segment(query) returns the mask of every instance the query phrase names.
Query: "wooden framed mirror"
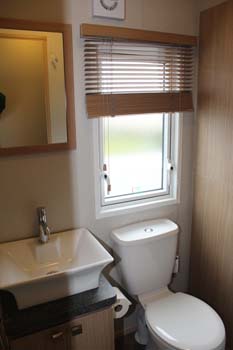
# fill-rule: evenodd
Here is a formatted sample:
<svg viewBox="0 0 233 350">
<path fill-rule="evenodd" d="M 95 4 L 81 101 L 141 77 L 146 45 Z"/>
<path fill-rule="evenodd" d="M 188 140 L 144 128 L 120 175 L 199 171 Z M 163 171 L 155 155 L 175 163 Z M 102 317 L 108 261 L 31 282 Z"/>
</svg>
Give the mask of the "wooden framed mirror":
<svg viewBox="0 0 233 350">
<path fill-rule="evenodd" d="M 20 20 L 0 18 L 0 140 L 0 156 L 73 149 L 76 147 L 75 132 L 74 87 L 72 41 L 72 29 L 70 24 L 40 23 Z"/>
</svg>

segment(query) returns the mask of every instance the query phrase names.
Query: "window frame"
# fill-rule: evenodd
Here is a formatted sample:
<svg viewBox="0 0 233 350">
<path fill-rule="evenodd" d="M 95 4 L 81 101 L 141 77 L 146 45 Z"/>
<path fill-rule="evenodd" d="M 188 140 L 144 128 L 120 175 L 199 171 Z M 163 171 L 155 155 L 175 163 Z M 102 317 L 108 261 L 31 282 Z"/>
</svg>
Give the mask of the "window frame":
<svg viewBox="0 0 233 350">
<path fill-rule="evenodd" d="M 158 195 L 158 191 L 152 191 L 146 195 L 137 195 L 133 194 L 127 196 L 127 200 L 123 201 L 103 201 L 104 196 L 103 185 L 101 184 L 103 181 L 103 171 L 101 168 L 101 164 L 103 164 L 103 143 L 100 139 L 101 136 L 103 140 L 103 118 L 99 118 L 93 121 L 93 141 L 94 163 L 95 194 L 95 200 L 96 218 L 99 219 L 105 217 L 125 214 L 132 212 L 161 207 L 162 206 L 176 204 L 180 202 L 180 183 L 181 173 L 182 143 L 183 113 L 170 113 L 173 114 L 169 119 L 171 124 L 171 133 L 170 138 L 171 142 L 168 148 L 170 148 L 170 158 L 173 169 L 170 173 L 170 190 L 168 194 L 164 192 Z M 166 172 L 167 168 L 162 170 Z M 173 143 L 175 147 L 171 147 Z M 134 198 L 130 200 L 130 196 Z"/>
</svg>

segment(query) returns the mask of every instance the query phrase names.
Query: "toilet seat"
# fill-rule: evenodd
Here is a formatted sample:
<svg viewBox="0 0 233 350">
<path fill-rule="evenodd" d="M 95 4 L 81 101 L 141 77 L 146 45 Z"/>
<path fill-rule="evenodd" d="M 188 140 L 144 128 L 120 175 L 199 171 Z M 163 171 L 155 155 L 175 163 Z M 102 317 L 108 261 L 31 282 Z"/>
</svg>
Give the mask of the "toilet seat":
<svg viewBox="0 0 233 350">
<path fill-rule="evenodd" d="M 224 349 L 225 339 L 225 329 L 222 321 L 216 312 L 208 305 L 199 299 L 183 293 L 176 293 L 172 294 L 168 294 L 162 298 L 158 299 L 147 304 L 145 314 L 147 326 L 151 332 L 153 337 L 157 339 L 167 346 L 168 349 L 187 350 L 217 350 Z"/>
</svg>

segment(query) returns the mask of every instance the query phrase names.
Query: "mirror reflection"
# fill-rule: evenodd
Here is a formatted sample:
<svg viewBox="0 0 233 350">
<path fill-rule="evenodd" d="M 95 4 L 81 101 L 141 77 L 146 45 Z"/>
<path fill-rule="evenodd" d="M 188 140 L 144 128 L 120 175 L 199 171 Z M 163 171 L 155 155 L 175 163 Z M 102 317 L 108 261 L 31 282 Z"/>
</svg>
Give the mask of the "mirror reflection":
<svg viewBox="0 0 233 350">
<path fill-rule="evenodd" d="M 18 147 L 62 143 L 67 143 L 66 101 L 65 92 L 64 62 L 63 47 L 63 33 L 46 32 L 6 29 L 0 29 L 0 141 L 0 148 Z"/>
</svg>

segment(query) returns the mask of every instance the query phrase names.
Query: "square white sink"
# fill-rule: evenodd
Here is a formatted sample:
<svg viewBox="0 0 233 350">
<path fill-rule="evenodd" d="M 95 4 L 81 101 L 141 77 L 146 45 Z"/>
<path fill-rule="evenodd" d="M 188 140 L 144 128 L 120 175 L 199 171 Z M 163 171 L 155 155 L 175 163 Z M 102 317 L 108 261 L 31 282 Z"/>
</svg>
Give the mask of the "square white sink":
<svg viewBox="0 0 233 350">
<path fill-rule="evenodd" d="M 98 287 L 100 274 L 104 267 L 113 261 L 112 257 L 93 235 L 85 228 L 52 234 L 48 243 L 43 244 L 39 242 L 38 238 L 34 238 L 18 241 L 8 243 L 0 244 L 0 288 L 9 291 L 15 296 L 19 310 L 25 308 L 89 290 Z"/>
</svg>

